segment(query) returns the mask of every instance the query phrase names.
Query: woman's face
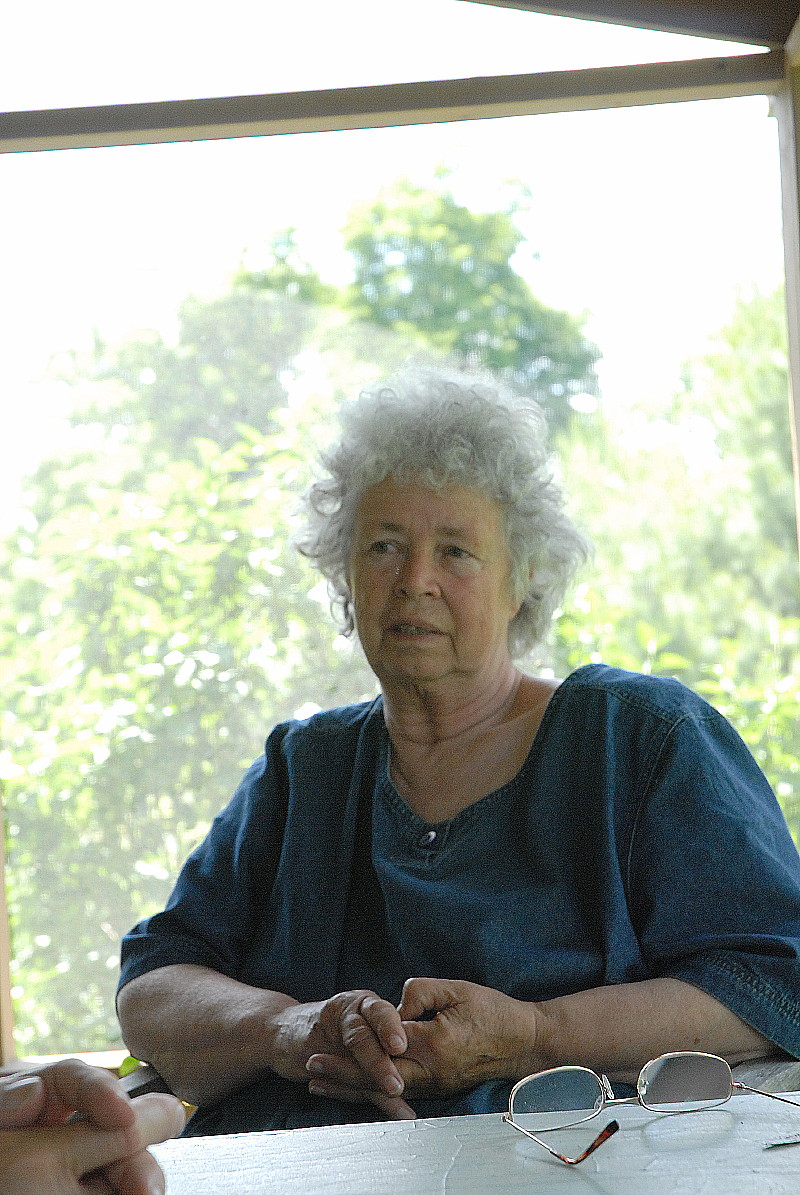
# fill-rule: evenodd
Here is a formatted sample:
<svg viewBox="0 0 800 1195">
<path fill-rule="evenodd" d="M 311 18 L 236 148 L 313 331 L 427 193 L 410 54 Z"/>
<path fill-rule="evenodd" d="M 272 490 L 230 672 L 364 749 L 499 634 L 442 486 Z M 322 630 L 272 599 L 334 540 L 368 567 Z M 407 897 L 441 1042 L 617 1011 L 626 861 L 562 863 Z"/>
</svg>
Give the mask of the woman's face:
<svg viewBox="0 0 800 1195">
<path fill-rule="evenodd" d="M 461 678 L 466 683 L 491 678 L 495 669 L 508 665 L 507 627 L 519 607 L 511 595 L 509 558 L 500 505 L 482 491 L 454 483 L 438 492 L 418 483 L 401 483 L 389 478 L 365 491 L 357 507 L 348 581 L 358 634 L 371 667 L 383 685 L 396 681 L 426 684 L 449 678 Z"/>
</svg>

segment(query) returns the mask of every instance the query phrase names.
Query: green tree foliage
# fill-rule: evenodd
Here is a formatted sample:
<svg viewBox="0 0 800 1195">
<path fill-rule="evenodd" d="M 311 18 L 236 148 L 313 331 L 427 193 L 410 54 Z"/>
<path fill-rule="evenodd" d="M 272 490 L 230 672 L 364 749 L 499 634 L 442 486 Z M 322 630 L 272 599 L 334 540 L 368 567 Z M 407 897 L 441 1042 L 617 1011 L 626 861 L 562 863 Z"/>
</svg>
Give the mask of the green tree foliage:
<svg viewBox="0 0 800 1195">
<path fill-rule="evenodd" d="M 83 424 L 146 428 L 152 431 L 139 478 L 175 459 L 201 460 L 196 446 L 210 440 L 224 450 L 239 442 L 241 426 L 252 426 L 267 434 L 275 426 L 271 414 L 287 403 L 281 373 L 307 342 L 318 323 L 312 307 L 297 301 L 255 303 L 247 289 L 236 288 L 212 302 L 188 299 L 181 308 L 179 343 L 173 347 L 156 334 L 132 341 L 111 354 L 99 343 L 88 372 L 91 379 L 118 383 L 116 388 L 109 386 L 84 399 L 80 417 Z M 76 375 L 68 379 L 73 385 L 81 379 Z"/>
<path fill-rule="evenodd" d="M 579 318 L 542 305 L 511 263 L 523 239 L 513 220 L 515 208 L 481 214 L 459 204 L 447 190 L 435 191 L 403 182 L 354 216 L 346 233 L 346 245 L 355 260 L 354 280 L 347 293 L 346 304 L 355 317 L 406 333 L 415 331 L 438 350 L 473 367 L 482 365 L 538 399 L 547 410 L 554 428 L 561 429 L 570 421 L 569 397 L 579 392 L 598 394 L 594 365 L 600 353 L 583 335 Z"/>
<path fill-rule="evenodd" d="M 271 264 L 263 271 L 239 274 L 239 283 L 301 297 L 316 303 L 337 303 L 358 321 L 392 330 L 449 359 L 472 368 L 486 367 L 521 391 L 532 394 L 547 409 L 554 432 L 562 431 L 574 418 L 569 398 L 580 393 L 599 394 L 594 367 L 600 351 L 584 337 L 580 318 L 548 307 L 537 299 L 512 262 L 524 239 L 514 221 L 515 203 L 503 210 L 480 214 L 456 202 L 450 191 L 417 186 L 405 180 L 353 214 L 345 233 L 345 245 L 353 260 L 353 280 L 341 295 L 323 284 L 311 265 L 298 253 L 292 228 L 273 239 Z"/>
<path fill-rule="evenodd" d="M 741 301 L 711 354 L 687 368 L 684 390 L 668 403 L 621 413 L 585 435 L 578 426 L 561 460 L 576 508 L 597 546 L 594 567 L 556 628 L 558 667 L 563 671 L 591 658 L 656 674 L 676 676 L 730 717 L 776 788 L 796 838 L 800 839 L 800 586 L 789 428 L 785 312 L 782 292 Z"/>
<path fill-rule="evenodd" d="M 258 289 L 276 291 L 291 298 L 315 305 L 336 305 L 339 300 L 339 292 L 335 286 L 323 282 L 318 273 L 299 251 L 296 242 L 296 228 L 287 228 L 276 234 L 271 241 L 270 263 L 262 270 L 252 271 L 241 268 L 235 278 L 236 285 Z"/>
<path fill-rule="evenodd" d="M 679 414 L 699 402 L 712 426 L 721 458 L 736 463 L 725 471 L 710 538 L 719 545 L 722 540 L 727 570 L 741 579 L 749 601 L 770 609 L 776 617 L 800 618 L 800 588 L 797 583 L 797 531 L 790 437 L 788 433 L 788 375 L 784 295 L 780 290 L 768 296 L 757 294 L 738 304 L 731 321 L 721 334 L 719 348 L 689 373 L 686 393 L 675 402 Z"/>
</svg>

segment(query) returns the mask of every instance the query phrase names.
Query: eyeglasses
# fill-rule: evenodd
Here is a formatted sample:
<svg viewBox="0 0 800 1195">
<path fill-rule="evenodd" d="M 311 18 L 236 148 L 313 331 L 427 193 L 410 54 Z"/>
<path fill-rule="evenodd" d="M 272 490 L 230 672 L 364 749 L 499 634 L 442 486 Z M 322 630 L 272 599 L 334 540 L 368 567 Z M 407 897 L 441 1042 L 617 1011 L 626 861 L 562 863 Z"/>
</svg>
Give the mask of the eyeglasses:
<svg viewBox="0 0 800 1195">
<path fill-rule="evenodd" d="M 715 1108 L 725 1103 L 737 1092 L 755 1093 L 798 1107 L 798 1102 L 735 1082 L 729 1064 L 723 1059 L 711 1054 L 696 1052 L 675 1052 L 665 1054 L 645 1064 L 639 1074 L 636 1085 L 637 1096 L 616 1099 L 608 1077 L 581 1066 L 561 1066 L 521 1079 L 510 1092 L 508 1112 L 502 1117 L 507 1123 L 542 1146 L 555 1157 L 570 1165 L 576 1165 L 588 1157 L 619 1130 L 619 1123 L 613 1119 L 578 1157 L 569 1158 L 538 1137 L 537 1133 L 575 1126 L 598 1116 L 606 1107 L 627 1104 L 637 1104 L 651 1111 L 667 1113 L 682 1113 Z"/>
</svg>

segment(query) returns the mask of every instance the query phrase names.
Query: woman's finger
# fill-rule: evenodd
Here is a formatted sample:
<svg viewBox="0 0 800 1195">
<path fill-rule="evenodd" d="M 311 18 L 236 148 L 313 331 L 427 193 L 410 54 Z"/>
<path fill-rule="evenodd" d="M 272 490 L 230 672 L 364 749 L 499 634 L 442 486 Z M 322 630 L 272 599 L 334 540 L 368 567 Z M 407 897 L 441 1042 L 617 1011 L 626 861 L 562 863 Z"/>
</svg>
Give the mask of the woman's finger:
<svg viewBox="0 0 800 1195">
<path fill-rule="evenodd" d="M 388 1095 L 395 1096 L 400 1094 L 403 1088 L 403 1083 L 395 1063 L 384 1051 L 366 1026 L 363 1033 L 358 1025 L 344 1035 L 345 1045 L 358 1068 L 360 1075 L 360 1085 L 384 1091 Z"/>
<path fill-rule="evenodd" d="M 380 1079 L 368 1074 L 351 1058 L 345 1056 L 328 1054 L 317 1054 L 311 1056 L 305 1066 L 311 1081 L 322 1080 L 331 1082 L 343 1088 L 358 1092 L 368 1091 L 377 1092 L 381 1089 Z M 395 1095 L 399 1094 L 400 1089 L 393 1085 L 392 1091 L 385 1094 Z"/>
<path fill-rule="evenodd" d="M 392 1005 L 371 993 L 367 993 L 355 1003 L 350 1003 L 342 1010 L 340 1020 L 340 1032 L 342 1045 L 346 1053 L 358 1066 L 366 1078 L 368 1086 L 374 1086 L 391 1096 L 398 1096 L 402 1090 L 402 1081 L 392 1058 L 391 1053 L 401 1053 L 406 1049 L 407 1040 L 397 1012 Z"/>
<path fill-rule="evenodd" d="M 135 1112 L 136 1126 L 143 1148 L 177 1136 L 183 1131 L 186 1123 L 186 1108 L 175 1096 L 159 1093 L 149 1093 L 137 1098 L 132 1105 Z"/>
<path fill-rule="evenodd" d="M 413 1021 L 435 1012 L 441 1011 L 455 1003 L 451 984 L 444 980 L 428 978 L 413 978 L 405 981 L 401 1001 L 397 1011 L 403 1021 Z"/>
<path fill-rule="evenodd" d="M 354 1061 L 346 1056 L 319 1053 L 311 1056 L 306 1063 L 306 1069 L 309 1075 L 315 1078 L 329 1078 L 343 1085 L 358 1089 L 363 1089 L 367 1081 L 363 1071 Z"/>
<path fill-rule="evenodd" d="M 398 1012 L 391 1003 L 373 994 L 369 994 L 360 1001 L 359 1012 L 376 1035 L 383 1049 L 391 1056 L 401 1055 L 406 1049 L 407 1041 L 401 1018 Z"/>
<path fill-rule="evenodd" d="M 416 1114 L 409 1104 L 399 1096 L 390 1096 L 384 1093 L 364 1089 L 358 1090 L 349 1085 L 338 1084 L 328 1077 L 311 1080 L 308 1091 L 313 1095 L 325 1098 L 339 1099 L 344 1102 L 355 1104 L 370 1104 L 377 1108 L 387 1120 L 408 1120 L 416 1118 Z"/>
</svg>

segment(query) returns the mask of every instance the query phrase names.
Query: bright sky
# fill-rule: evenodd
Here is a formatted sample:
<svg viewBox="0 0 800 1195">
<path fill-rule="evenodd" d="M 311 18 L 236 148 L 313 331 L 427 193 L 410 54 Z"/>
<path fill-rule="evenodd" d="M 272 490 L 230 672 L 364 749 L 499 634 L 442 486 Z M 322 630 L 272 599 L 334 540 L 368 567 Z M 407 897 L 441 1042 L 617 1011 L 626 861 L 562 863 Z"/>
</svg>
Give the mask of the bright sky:
<svg viewBox="0 0 800 1195">
<path fill-rule="evenodd" d="M 368 0 L 294 0 L 288 5 L 258 0 L 137 0 L 135 7 L 102 0 L 26 0 L 3 13 L 4 52 L 0 74 L 0 111 L 282 91 L 427 79 L 564 69 L 746 52 L 732 44 L 558 18 L 463 0 L 404 0 L 400 7 Z"/>
<path fill-rule="evenodd" d="M 55 392 L 38 381 L 51 352 L 89 342 L 94 326 L 113 339 L 140 327 L 170 328 L 182 297 L 222 291 L 242 258 L 257 267 L 273 232 L 293 224 L 308 257 L 333 279 L 346 273 L 339 232 L 352 205 L 402 175 L 424 183 L 444 164 L 458 200 L 486 209 L 502 203 L 504 181 L 521 178 L 534 197 L 524 224 L 530 250 L 519 264 L 544 302 L 588 315 L 587 330 L 604 351 L 603 384 L 608 396 L 622 402 L 675 387 L 681 362 L 701 349 L 726 319 L 737 293 L 775 287 L 782 275 L 777 134 L 765 98 L 396 129 L 160 146 L 0 156 L 0 342 L 3 364 L 0 393 L 6 437 L 0 447 L 0 471 L 8 487 L 0 505 L 8 505 L 21 468 L 29 467 L 48 436 L 41 412 L 51 410 Z M 133 8 L 100 0 L 30 0 L 5 14 L 0 107 L 15 109 L 185 97 L 586 66 L 741 52 L 741 47 L 554 18 L 457 0 L 405 0 L 399 25 L 370 0 L 296 0 L 281 13 L 261 0 L 226 0 L 224 7 L 199 0 L 142 0 Z"/>
</svg>

